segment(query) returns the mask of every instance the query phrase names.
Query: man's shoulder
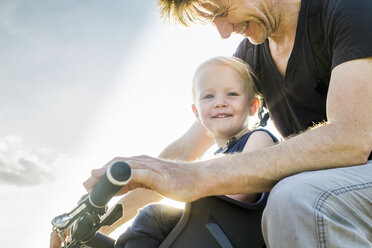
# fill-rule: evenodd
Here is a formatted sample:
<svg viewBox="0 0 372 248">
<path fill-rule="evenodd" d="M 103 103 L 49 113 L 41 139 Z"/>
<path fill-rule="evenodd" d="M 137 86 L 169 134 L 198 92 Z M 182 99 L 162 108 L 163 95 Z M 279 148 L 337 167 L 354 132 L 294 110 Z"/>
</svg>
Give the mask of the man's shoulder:
<svg viewBox="0 0 372 248">
<path fill-rule="evenodd" d="M 371 44 L 372 40 L 372 35 L 370 25 L 372 22 L 372 0 L 328 0 L 324 2 L 322 14 L 322 23 L 324 35 L 324 39 L 326 42 L 326 46 L 332 55 L 332 68 L 342 63 L 351 60 L 372 56 L 372 48 Z"/>
<path fill-rule="evenodd" d="M 322 13 L 324 18 L 331 20 L 335 18 L 353 18 L 357 20 L 359 19 L 358 16 L 361 15 L 368 14 L 368 16 L 371 16 L 372 6 L 372 1 L 368 0 L 357 0 L 359 1 L 351 0 L 329 0 L 325 1 L 317 0 L 311 0 L 314 1 L 319 1 L 323 3 L 323 11 Z"/>
</svg>

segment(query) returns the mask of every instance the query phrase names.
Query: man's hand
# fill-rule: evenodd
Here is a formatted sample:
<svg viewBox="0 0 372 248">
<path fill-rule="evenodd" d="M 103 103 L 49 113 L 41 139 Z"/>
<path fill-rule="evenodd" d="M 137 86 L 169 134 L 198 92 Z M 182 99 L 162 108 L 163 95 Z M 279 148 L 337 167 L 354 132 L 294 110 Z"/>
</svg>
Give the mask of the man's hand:
<svg viewBox="0 0 372 248">
<path fill-rule="evenodd" d="M 118 193 L 119 196 L 137 188 L 144 188 L 153 190 L 164 196 L 180 201 L 192 201 L 202 197 L 200 190 L 199 183 L 200 177 L 195 163 L 185 163 L 168 161 L 147 156 L 138 156 L 129 158 L 119 157 L 114 159 L 108 163 L 108 164 L 118 161 L 123 161 L 129 164 L 132 170 L 132 177 L 129 183 L 122 188 Z M 107 169 L 107 164 L 103 167 L 92 171 L 92 175 L 84 184 L 84 186 L 89 193 L 98 181 L 104 174 Z"/>
<path fill-rule="evenodd" d="M 197 165 L 200 163 L 190 163 L 170 161 L 144 156 L 139 156 L 137 157 L 132 157 L 125 162 L 128 162 L 132 169 L 132 181 L 143 187 L 151 189 L 166 197 L 176 200 L 186 202 L 193 201 L 203 196 L 204 196 L 201 191 L 203 189 L 202 178 L 202 168 Z"/>
</svg>

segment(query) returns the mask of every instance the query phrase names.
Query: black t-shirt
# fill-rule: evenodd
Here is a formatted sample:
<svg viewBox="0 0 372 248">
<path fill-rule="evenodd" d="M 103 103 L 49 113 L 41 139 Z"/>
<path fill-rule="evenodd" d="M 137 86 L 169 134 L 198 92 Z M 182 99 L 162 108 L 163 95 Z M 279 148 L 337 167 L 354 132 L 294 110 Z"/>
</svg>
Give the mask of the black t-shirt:
<svg viewBox="0 0 372 248">
<path fill-rule="evenodd" d="M 335 66 L 350 60 L 372 56 L 372 0 L 319 0 L 321 10 L 315 19 L 311 0 L 302 0 L 300 10 L 294 46 L 288 63 L 284 79 L 279 73 L 275 66 L 270 53 L 268 41 L 256 46 L 252 45 L 248 39 L 244 39 L 237 49 L 234 55 L 248 62 L 252 61 L 247 57 L 253 53 L 248 53 L 248 49 L 257 49 L 258 59 L 256 65 L 259 81 L 258 87 L 266 102 L 271 118 L 278 130 L 284 137 L 301 132 L 317 123 L 326 121 L 326 100 L 329 81 L 320 77 L 318 66 L 322 66 L 324 71 L 331 71 Z M 314 36 L 318 41 L 317 47 L 324 56 L 321 60 L 317 55 L 313 56 Z M 314 25 L 321 25 L 315 29 Z"/>
</svg>

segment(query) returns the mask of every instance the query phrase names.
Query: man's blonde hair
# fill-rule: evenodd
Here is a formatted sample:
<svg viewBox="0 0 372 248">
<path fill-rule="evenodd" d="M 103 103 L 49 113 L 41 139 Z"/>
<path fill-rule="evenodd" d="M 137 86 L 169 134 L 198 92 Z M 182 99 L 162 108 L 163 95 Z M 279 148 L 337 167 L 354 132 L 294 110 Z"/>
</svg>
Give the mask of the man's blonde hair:
<svg viewBox="0 0 372 248">
<path fill-rule="evenodd" d="M 168 21 L 172 19 L 188 27 L 191 23 L 195 23 L 199 22 L 203 23 L 212 21 L 216 15 L 216 13 L 211 12 L 211 9 L 220 9 L 220 7 L 215 1 L 211 0 L 158 0 L 158 6 L 160 9 L 161 16 Z"/>
<path fill-rule="evenodd" d="M 260 101 L 260 95 L 255 85 L 254 80 L 258 80 L 255 74 L 249 65 L 242 60 L 238 58 L 234 57 L 225 57 L 219 56 L 221 57 L 215 57 L 208 60 L 199 65 L 194 74 L 193 79 L 192 93 L 194 102 L 195 102 L 195 93 L 196 81 L 197 77 L 202 69 L 208 66 L 213 65 L 220 65 L 227 66 L 234 70 L 238 73 L 241 78 L 242 82 L 246 84 L 249 95 L 249 100 L 252 100 L 257 97 Z"/>
</svg>

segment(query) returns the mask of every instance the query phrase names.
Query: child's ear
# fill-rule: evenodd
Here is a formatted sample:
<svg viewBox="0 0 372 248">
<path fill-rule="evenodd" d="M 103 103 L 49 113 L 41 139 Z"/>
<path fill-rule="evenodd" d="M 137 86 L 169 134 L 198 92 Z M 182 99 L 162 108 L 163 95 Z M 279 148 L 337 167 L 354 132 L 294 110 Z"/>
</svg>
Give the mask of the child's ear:
<svg viewBox="0 0 372 248">
<path fill-rule="evenodd" d="M 198 111 L 195 105 L 196 104 L 192 104 L 192 110 L 195 116 L 198 121 L 200 120 L 199 117 Z"/>
<path fill-rule="evenodd" d="M 249 115 L 252 116 L 256 114 L 260 105 L 260 100 L 258 98 L 254 98 L 251 103 L 249 107 Z"/>
</svg>

